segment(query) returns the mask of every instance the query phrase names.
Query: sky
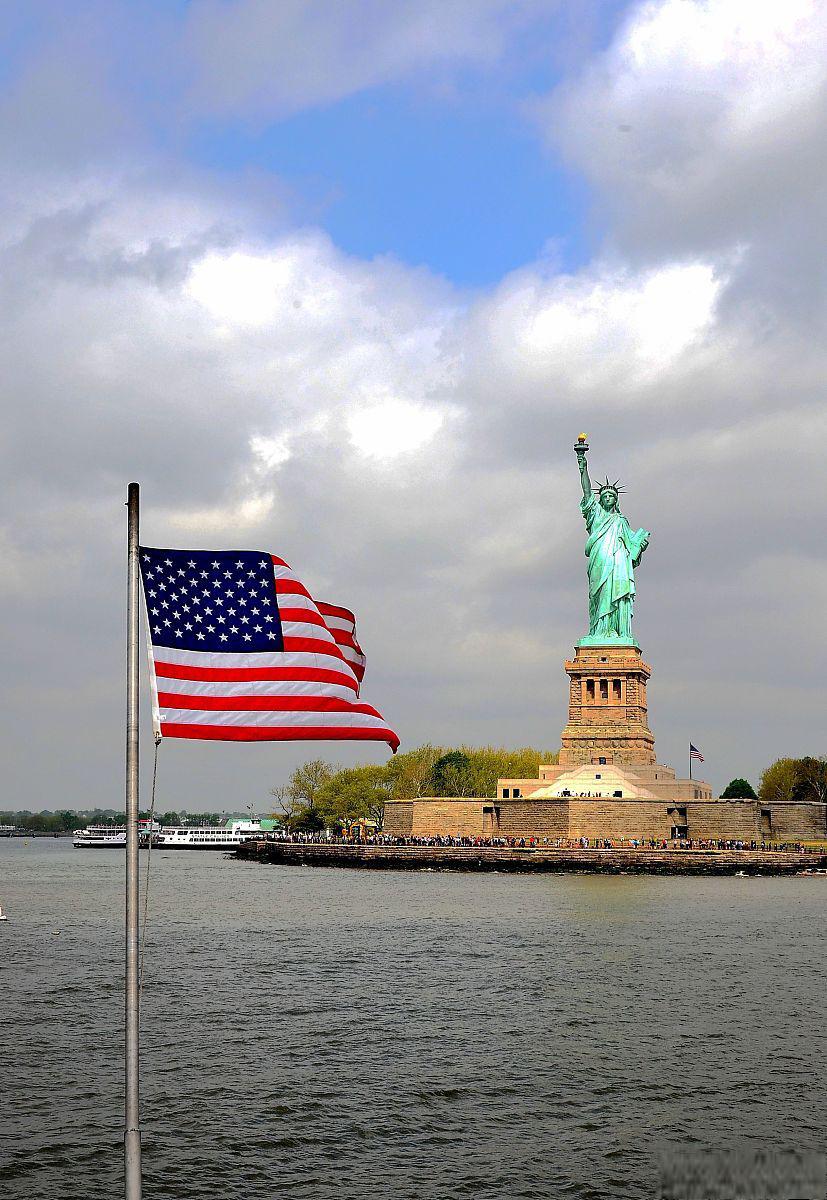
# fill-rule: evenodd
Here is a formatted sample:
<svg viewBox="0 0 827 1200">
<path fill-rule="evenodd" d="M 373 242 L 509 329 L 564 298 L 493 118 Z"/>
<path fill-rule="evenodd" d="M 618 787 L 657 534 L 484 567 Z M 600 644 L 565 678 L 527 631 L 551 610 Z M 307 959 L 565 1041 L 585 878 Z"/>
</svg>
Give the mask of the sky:
<svg viewBox="0 0 827 1200">
<path fill-rule="evenodd" d="M 558 746 L 568 700 L 563 663 L 588 624 L 584 540 L 573 441 L 587 431 L 593 472 L 624 481 L 623 512 L 652 536 L 638 574 L 635 631 L 652 670 L 648 710 L 659 757 L 685 775 L 689 739 L 704 752 L 704 774 L 717 790 L 733 777 L 757 778 L 778 755 L 825 754 L 825 555 L 827 144 L 827 4 L 803 0 L 449 0 L 280 0 L 33 3 L 0 11 L 0 386 L 3 402 L 0 540 L 0 615 L 5 633 L 1 808 L 118 807 L 123 803 L 125 496 L 130 479 L 142 483 L 142 540 L 153 546 L 266 549 L 286 559 L 317 596 L 354 608 L 369 666 L 363 692 L 411 748 L 424 742 Z M 171 740 L 161 745 L 158 804 L 165 810 L 268 809 L 269 793 L 306 757 L 383 762 L 386 748 L 362 744 L 192 744 Z M 145 800 L 152 738 L 144 721 Z"/>
</svg>

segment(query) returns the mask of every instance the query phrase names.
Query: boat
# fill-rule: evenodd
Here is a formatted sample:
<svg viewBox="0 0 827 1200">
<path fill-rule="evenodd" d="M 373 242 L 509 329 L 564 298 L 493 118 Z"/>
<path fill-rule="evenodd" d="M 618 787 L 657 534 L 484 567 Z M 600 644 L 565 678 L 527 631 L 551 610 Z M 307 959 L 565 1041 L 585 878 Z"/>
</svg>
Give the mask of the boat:
<svg viewBox="0 0 827 1200">
<path fill-rule="evenodd" d="M 73 831 L 73 847 L 80 848 L 104 849 L 106 848 L 121 849 L 126 847 L 126 826 L 104 825 L 92 825 Z M 139 823 L 139 846 L 144 848 L 150 843 L 150 822 L 143 818 Z M 156 820 L 151 823 L 152 844 L 156 846 L 158 834 L 162 827 Z"/>
<path fill-rule="evenodd" d="M 0 921 L 7 921 L 8 919 L 6 915 L 3 910 L 2 906 L 0 906 Z"/>
<path fill-rule="evenodd" d="M 195 825 L 162 827 L 157 836 L 153 836 L 153 847 L 166 850 L 226 850 L 235 848 L 245 841 L 257 837 L 265 837 L 275 824 L 272 820 L 255 818 L 239 819 L 230 818 L 224 826 Z"/>
</svg>

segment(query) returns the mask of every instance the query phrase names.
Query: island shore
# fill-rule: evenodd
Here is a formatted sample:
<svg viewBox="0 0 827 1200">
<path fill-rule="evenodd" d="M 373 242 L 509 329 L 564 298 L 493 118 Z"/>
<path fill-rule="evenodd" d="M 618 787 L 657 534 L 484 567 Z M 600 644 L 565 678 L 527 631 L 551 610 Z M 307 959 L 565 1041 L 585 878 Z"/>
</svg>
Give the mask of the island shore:
<svg viewBox="0 0 827 1200">
<path fill-rule="evenodd" d="M 260 841 L 250 841 L 241 845 L 235 852 L 236 859 L 264 864 L 341 867 L 365 869 L 526 872 L 558 872 L 678 875 L 794 875 L 806 871 L 827 871 L 827 852 L 747 850 L 616 849 L 548 847 L 437 846 Z"/>
</svg>

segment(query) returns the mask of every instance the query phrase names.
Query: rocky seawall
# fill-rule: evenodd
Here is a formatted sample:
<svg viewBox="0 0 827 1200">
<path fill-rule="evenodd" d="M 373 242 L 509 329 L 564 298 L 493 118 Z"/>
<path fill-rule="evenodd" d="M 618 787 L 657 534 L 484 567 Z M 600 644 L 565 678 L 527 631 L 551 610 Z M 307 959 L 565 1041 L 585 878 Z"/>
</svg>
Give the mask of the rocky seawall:
<svg viewBox="0 0 827 1200">
<path fill-rule="evenodd" d="M 827 872 L 827 853 L 812 852 L 729 850 L 675 850 L 530 847 L 484 847 L 302 843 L 289 843 L 273 841 L 250 841 L 241 845 L 235 852 L 236 859 L 264 864 L 357 868 L 361 869 L 544 872 L 682 875 L 792 875 L 807 871 Z"/>
</svg>

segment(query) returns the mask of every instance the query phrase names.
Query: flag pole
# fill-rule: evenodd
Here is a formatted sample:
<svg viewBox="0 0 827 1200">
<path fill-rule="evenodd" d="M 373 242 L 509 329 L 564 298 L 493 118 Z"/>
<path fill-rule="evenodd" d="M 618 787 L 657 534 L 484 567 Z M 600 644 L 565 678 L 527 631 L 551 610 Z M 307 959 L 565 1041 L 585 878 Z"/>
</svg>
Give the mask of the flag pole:
<svg viewBox="0 0 827 1200">
<path fill-rule="evenodd" d="M 139 790 L 139 529 L 139 485 L 133 482 L 128 487 L 127 641 L 126 802 L 125 1007 L 125 1111 L 124 1142 L 125 1200 L 141 1200 L 141 1142 L 139 1104 L 139 999 L 138 976 L 139 918 L 139 851 L 138 828 Z"/>
<path fill-rule="evenodd" d="M 692 759 L 691 744 L 690 742 L 689 757 L 689 779 L 692 780 Z"/>
</svg>

